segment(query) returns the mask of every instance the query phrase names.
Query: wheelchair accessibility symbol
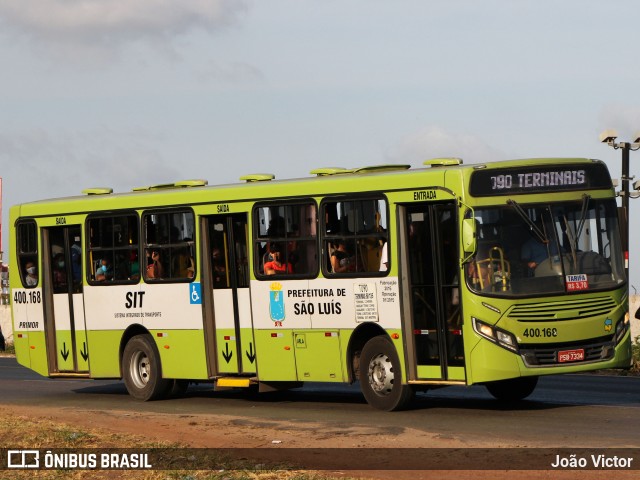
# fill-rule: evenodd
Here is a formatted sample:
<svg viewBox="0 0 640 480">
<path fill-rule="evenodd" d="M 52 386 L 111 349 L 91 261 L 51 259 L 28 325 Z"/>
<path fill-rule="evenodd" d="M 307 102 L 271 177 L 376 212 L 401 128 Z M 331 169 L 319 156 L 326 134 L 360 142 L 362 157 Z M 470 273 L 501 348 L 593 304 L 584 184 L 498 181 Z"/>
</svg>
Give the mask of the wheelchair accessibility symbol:
<svg viewBox="0 0 640 480">
<path fill-rule="evenodd" d="M 191 283 L 190 285 L 189 283 L 190 299 L 190 304 L 202 304 L 201 293 L 201 284 L 199 283 Z"/>
</svg>

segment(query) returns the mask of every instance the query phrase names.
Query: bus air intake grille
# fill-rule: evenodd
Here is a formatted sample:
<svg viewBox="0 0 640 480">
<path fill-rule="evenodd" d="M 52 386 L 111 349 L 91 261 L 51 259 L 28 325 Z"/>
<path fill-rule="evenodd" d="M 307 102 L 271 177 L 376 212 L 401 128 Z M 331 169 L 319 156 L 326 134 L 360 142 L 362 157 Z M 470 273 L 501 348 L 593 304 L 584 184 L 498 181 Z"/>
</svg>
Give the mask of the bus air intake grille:
<svg viewBox="0 0 640 480">
<path fill-rule="evenodd" d="M 507 317 L 522 322 L 533 322 L 556 321 L 580 319 L 607 315 L 618 306 L 612 297 L 598 297 L 597 298 L 574 300 L 568 300 L 535 304 L 523 304 L 515 306 L 508 312 Z"/>
<path fill-rule="evenodd" d="M 579 342 L 573 342 L 569 344 L 541 345 L 522 345 L 520 349 L 520 353 L 524 363 L 528 367 L 568 366 L 574 364 L 580 364 L 603 361 L 613 358 L 615 351 L 615 343 L 609 338 L 605 339 L 595 339 L 586 342 L 597 342 L 580 344 Z M 559 362 L 559 352 L 578 349 L 584 351 L 584 359 L 576 362 Z"/>
</svg>

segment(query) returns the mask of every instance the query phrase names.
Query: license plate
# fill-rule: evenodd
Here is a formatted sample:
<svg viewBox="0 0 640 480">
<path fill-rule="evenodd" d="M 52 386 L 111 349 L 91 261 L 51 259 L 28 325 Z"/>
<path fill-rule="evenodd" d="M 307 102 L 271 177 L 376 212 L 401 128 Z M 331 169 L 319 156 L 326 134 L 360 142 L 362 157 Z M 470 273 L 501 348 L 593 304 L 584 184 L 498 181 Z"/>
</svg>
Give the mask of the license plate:
<svg viewBox="0 0 640 480">
<path fill-rule="evenodd" d="M 584 361 L 584 349 L 578 349 L 574 350 L 558 351 L 558 362 L 561 363 L 580 361 Z"/>
</svg>

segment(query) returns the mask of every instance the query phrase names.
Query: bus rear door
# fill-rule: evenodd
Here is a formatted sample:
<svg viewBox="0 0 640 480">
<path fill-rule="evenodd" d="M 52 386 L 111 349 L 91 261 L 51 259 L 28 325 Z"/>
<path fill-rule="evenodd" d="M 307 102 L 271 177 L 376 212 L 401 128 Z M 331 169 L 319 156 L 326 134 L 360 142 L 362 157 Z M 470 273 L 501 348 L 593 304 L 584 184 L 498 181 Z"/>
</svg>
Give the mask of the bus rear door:
<svg viewBox="0 0 640 480">
<path fill-rule="evenodd" d="M 403 317 L 411 320 L 403 326 L 407 340 L 408 370 L 410 380 L 461 382 L 465 380 L 464 362 L 458 282 L 459 270 L 457 223 L 457 208 L 454 202 L 406 205 L 400 208 L 399 216 L 400 222 L 400 260 L 402 269 L 403 305 Z"/>
<path fill-rule="evenodd" d="M 61 227 L 43 228 L 43 270 L 45 305 L 45 324 L 49 369 L 50 374 L 70 372 L 89 372 L 89 357 L 85 323 L 82 272 L 82 242 L 80 224 Z"/>
<path fill-rule="evenodd" d="M 256 374 L 255 352 L 252 329 L 248 248 L 248 230 L 247 215 L 243 214 L 216 215 L 204 217 L 202 221 L 203 269 L 203 288 L 206 296 L 204 302 L 205 314 L 205 335 L 207 339 L 209 370 L 212 376 L 220 374 Z"/>
</svg>

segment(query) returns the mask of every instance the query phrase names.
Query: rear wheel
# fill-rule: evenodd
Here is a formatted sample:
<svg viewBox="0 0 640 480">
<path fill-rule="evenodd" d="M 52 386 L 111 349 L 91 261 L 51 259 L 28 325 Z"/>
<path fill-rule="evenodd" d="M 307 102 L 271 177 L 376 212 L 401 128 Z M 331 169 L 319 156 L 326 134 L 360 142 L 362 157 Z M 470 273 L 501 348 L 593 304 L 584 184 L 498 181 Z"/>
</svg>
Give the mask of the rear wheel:
<svg viewBox="0 0 640 480">
<path fill-rule="evenodd" d="M 135 336 L 129 340 L 124 350 L 122 364 L 124 383 L 130 395 L 139 400 L 147 401 L 166 397 L 173 386 L 173 381 L 162 379 L 160 357 L 156 346 L 151 336 L 145 334 Z"/>
<path fill-rule="evenodd" d="M 402 373 L 399 358 L 395 348 L 387 336 L 378 336 L 371 339 L 365 344 L 360 357 L 360 383 L 362 392 L 369 404 L 375 408 L 386 411 L 402 410 L 407 407 L 413 398 L 414 392 L 411 386 L 402 384 Z"/>
<path fill-rule="evenodd" d="M 539 378 L 535 376 L 533 377 L 523 377 L 487 383 L 485 385 L 490 394 L 499 400 L 509 402 L 522 400 L 530 395 L 535 389 Z"/>
</svg>

